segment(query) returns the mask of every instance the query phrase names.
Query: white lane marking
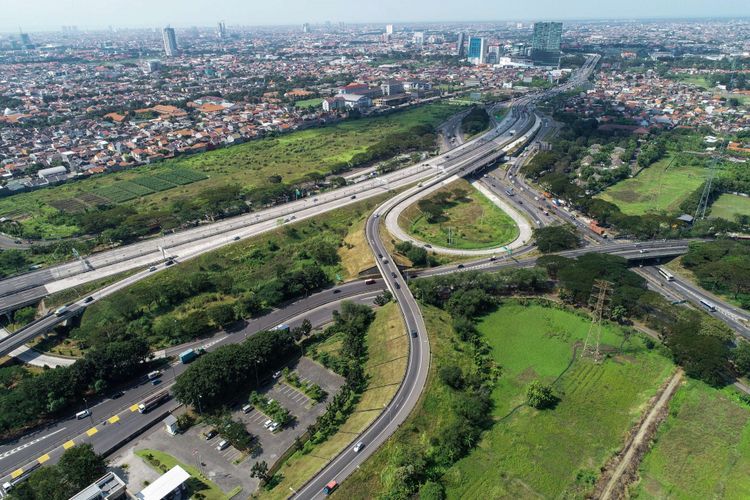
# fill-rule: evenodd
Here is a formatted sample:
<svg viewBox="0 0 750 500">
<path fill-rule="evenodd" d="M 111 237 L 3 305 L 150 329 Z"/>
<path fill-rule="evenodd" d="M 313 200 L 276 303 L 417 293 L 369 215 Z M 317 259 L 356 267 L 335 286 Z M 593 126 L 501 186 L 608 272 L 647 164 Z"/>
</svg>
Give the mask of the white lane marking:
<svg viewBox="0 0 750 500">
<path fill-rule="evenodd" d="M 47 435 L 28 442 L 22 445 L 8 451 L 0 455 L 0 460 L 1 460 L 10 456 L 48 438 L 65 430 L 66 428 L 64 427 L 52 433 Z"/>
</svg>

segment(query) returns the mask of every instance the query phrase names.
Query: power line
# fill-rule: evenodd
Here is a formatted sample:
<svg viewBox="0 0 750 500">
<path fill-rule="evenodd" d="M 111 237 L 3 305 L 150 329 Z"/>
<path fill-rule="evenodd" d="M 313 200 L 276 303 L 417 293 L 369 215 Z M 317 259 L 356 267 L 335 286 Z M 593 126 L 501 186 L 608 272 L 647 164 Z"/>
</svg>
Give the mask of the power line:
<svg viewBox="0 0 750 500">
<path fill-rule="evenodd" d="M 611 282 L 604 280 L 595 280 L 592 289 L 590 299 L 590 304 L 593 304 L 593 310 L 592 321 L 582 350 L 581 357 L 592 357 L 596 363 L 601 362 L 600 343 L 601 339 L 602 323 L 605 313 L 608 312 L 608 307 L 613 286 Z"/>
</svg>

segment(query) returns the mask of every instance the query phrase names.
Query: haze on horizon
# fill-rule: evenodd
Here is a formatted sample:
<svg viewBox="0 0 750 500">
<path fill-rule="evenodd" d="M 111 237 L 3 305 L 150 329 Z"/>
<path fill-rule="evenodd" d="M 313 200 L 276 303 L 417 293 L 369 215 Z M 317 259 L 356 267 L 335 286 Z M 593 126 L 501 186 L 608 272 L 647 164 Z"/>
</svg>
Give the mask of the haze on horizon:
<svg viewBox="0 0 750 500">
<path fill-rule="evenodd" d="M 678 4 L 673 0 L 631 0 L 627 2 L 602 2 L 598 0 L 534 0 L 527 2 L 488 0 L 474 0 L 468 3 L 427 0 L 381 0 L 377 2 L 353 2 L 342 0 L 217 0 L 209 4 L 193 0 L 17 0 L 0 0 L 0 32 L 59 30 L 62 25 L 75 25 L 82 29 L 99 29 L 109 27 L 137 28 L 160 27 L 168 24 L 177 27 L 214 25 L 218 20 L 225 20 L 228 25 L 241 25 L 250 26 L 332 22 L 363 23 L 454 22 L 552 19 L 557 20 L 612 19 L 750 17 L 750 3 L 733 0 L 681 0 Z"/>
</svg>

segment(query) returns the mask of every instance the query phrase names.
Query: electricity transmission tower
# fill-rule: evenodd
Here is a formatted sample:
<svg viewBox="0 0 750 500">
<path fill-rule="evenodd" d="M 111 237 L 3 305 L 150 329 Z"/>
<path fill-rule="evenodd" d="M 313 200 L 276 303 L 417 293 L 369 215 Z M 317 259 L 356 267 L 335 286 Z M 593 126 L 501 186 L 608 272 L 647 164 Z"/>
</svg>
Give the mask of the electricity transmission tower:
<svg viewBox="0 0 750 500">
<path fill-rule="evenodd" d="M 701 196 L 694 215 L 694 220 L 704 219 L 711 195 L 712 183 L 715 176 L 716 166 L 726 144 L 725 140 L 714 156 L 710 168 Z"/>
<path fill-rule="evenodd" d="M 592 321 L 582 350 L 581 357 L 592 357 L 596 363 L 601 362 L 600 344 L 603 316 L 608 312 L 611 292 L 613 287 L 612 283 L 604 280 L 595 280 L 590 297 L 590 303 L 593 309 Z"/>
</svg>

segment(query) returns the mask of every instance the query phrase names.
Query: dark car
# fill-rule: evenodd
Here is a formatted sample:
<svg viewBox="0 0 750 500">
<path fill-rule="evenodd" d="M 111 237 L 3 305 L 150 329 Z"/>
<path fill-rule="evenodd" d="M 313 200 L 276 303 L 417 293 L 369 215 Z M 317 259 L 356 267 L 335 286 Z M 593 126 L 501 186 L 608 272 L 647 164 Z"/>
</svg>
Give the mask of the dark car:
<svg viewBox="0 0 750 500">
<path fill-rule="evenodd" d="M 349 198 L 354 199 L 356 198 L 356 195 L 353 195 Z"/>
<path fill-rule="evenodd" d="M 217 436 L 218 435 L 218 431 L 216 429 L 212 429 L 207 432 L 206 431 L 205 438 L 207 440 L 209 440 Z"/>
<path fill-rule="evenodd" d="M 418 332 L 416 330 L 412 330 L 411 333 L 411 337 L 415 338 L 418 337 Z"/>
<path fill-rule="evenodd" d="M 333 292 L 335 294 L 341 293 L 341 290 L 339 289 L 334 289 Z"/>
<path fill-rule="evenodd" d="M 84 303 L 89 303 L 93 301 L 95 299 L 91 296 L 89 296 L 84 299 Z"/>
<path fill-rule="evenodd" d="M 396 278 L 397 276 L 395 272 L 391 272 L 391 274 L 392 278 Z"/>
<path fill-rule="evenodd" d="M 401 287 L 399 283 L 397 281 L 395 284 L 395 288 L 398 289 L 402 288 Z"/>
<path fill-rule="evenodd" d="M 463 264 L 459 264 L 458 263 L 457 268 L 460 269 L 464 268 L 464 265 Z"/>
<path fill-rule="evenodd" d="M 111 395 L 111 399 L 118 399 L 124 395 L 125 394 L 124 391 L 121 390 L 116 392 Z"/>
</svg>

